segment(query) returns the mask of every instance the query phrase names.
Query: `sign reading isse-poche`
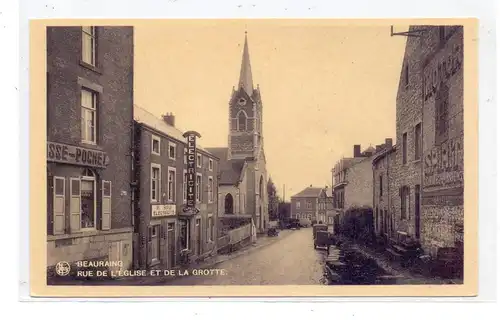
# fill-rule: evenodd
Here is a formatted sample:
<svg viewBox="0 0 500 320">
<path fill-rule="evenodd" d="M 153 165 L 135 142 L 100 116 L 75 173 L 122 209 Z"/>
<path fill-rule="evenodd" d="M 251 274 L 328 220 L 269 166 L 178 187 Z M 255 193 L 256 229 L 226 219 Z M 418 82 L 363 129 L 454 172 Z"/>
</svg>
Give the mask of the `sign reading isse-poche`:
<svg viewBox="0 0 500 320">
<path fill-rule="evenodd" d="M 87 149 L 81 147 L 52 142 L 47 142 L 47 161 L 80 165 L 84 165 L 88 166 L 105 168 L 109 163 L 109 158 L 106 153 L 98 150 Z"/>
<path fill-rule="evenodd" d="M 194 131 L 189 131 L 183 134 L 186 139 L 187 137 L 187 195 L 186 208 L 190 209 L 194 209 L 196 205 L 196 190 L 195 186 L 197 161 L 196 152 L 196 138 L 201 137 L 200 134 Z"/>
</svg>

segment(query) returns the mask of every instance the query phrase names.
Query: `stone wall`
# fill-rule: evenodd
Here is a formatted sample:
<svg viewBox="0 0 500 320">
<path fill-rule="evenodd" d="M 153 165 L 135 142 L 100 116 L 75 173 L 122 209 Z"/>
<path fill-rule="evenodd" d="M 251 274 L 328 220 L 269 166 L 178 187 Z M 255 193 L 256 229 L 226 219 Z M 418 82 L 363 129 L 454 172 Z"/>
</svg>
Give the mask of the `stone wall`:
<svg viewBox="0 0 500 320">
<path fill-rule="evenodd" d="M 373 204 L 373 176 L 372 161 L 373 157 L 367 157 L 358 162 L 347 170 L 347 184 L 345 187 L 345 193 L 344 195 L 345 199 L 344 208 L 348 209 L 351 207 L 369 206 L 370 208 Z"/>
</svg>

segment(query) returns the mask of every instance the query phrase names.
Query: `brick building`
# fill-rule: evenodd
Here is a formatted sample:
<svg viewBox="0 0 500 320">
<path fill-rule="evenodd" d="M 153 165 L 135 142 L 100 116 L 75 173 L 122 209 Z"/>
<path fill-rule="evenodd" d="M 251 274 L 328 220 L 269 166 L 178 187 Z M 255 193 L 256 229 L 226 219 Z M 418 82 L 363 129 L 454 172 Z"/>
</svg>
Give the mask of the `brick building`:
<svg viewBox="0 0 500 320">
<path fill-rule="evenodd" d="M 90 27 L 48 27 L 46 32 L 47 56 L 47 232 L 47 264 L 50 276 L 55 265 L 64 261 L 71 265 L 80 260 L 98 260 L 118 262 L 112 268 L 129 269 L 132 263 L 132 234 L 133 230 L 131 190 L 132 170 L 133 84 L 133 27 Z"/>
<path fill-rule="evenodd" d="M 291 197 L 291 217 L 294 218 L 300 219 L 302 224 L 307 225 L 311 225 L 313 220 L 318 221 L 319 200 L 322 192 L 324 191 L 323 188 L 313 187 L 312 185 L 304 189 Z"/>
<path fill-rule="evenodd" d="M 435 258 L 440 248 L 461 248 L 463 233 L 463 72 L 462 68 L 463 54 L 463 28 L 459 26 L 411 26 L 409 30 L 416 37 L 408 37 L 404 57 L 397 98 L 397 136 L 393 196 L 398 201 L 394 201 L 396 229 L 400 234 L 418 240 L 426 252 Z"/>
<path fill-rule="evenodd" d="M 228 123 L 229 127 L 228 142 L 228 147 L 206 149 L 220 159 L 220 200 L 221 225 L 228 227 L 234 226 L 235 221 L 239 223 L 248 223 L 253 220 L 258 233 L 265 232 L 269 221 L 267 188 L 268 174 L 266 166 L 266 159 L 264 149 L 263 122 L 263 109 L 261 95 L 259 86 L 254 87 L 248 45 L 246 34 L 244 45 L 238 87 L 233 89 L 229 103 Z"/>
<path fill-rule="evenodd" d="M 372 161 L 373 167 L 373 201 L 374 231 L 377 236 L 385 236 L 385 238 L 394 237 L 395 215 L 392 208 L 393 201 L 398 200 L 393 197 L 392 187 L 393 189 L 393 172 L 396 159 L 395 148 L 392 143 L 392 139 L 386 139 L 386 143 L 377 147 L 376 153 Z"/>
<path fill-rule="evenodd" d="M 196 170 L 195 195 L 197 212 L 187 214 L 183 209 L 187 202 L 187 141 L 182 132 L 175 127 L 175 116 L 171 114 L 164 115 L 162 120 L 139 106 L 134 106 L 135 130 L 135 178 L 137 189 L 135 196 L 135 255 L 134 259 L 136 268 L 144 269 L 157 268 L 173 268 L 181 263 L 181 250 L 187 250 L 191 260 L 201 259 L 216 254 L 218 193 L 218 159 L 208 152 L 198 144 L 196 153 Z"/>
</svg>

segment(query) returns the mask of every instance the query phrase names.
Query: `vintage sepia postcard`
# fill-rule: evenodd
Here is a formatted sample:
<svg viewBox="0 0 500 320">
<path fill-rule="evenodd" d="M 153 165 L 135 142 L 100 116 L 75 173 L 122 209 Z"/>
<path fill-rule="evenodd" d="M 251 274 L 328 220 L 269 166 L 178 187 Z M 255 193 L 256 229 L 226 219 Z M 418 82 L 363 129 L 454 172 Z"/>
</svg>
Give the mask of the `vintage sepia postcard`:
<svg viewBox="0 0 500 320">
<path fill-rule="evenodd" d="M 477 294 L 477 140 L 478 136 L 477 23 L 476 19 L 402 20 L 265 19 L 257 20 L 32 20 L 30 24 L 30 81 L 31 123 L 30 194 L 31 292 L 33 296 L 69 297 L 338 296 L 471 296 Z"/>
</svg>

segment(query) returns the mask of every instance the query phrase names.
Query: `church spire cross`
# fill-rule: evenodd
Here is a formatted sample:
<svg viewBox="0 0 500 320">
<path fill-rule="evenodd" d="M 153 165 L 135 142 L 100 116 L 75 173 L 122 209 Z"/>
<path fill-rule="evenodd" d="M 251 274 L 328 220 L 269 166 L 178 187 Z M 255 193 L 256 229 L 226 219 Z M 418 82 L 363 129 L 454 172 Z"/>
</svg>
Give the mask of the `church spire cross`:
<svg viewBox="0 0 500 320">
<path fill-rule="evenodd" d="M 247 36 L 247 32 L 245 30 L 245 39 L 243 52 L 241 68 L 240 72 L 239 87 L 243 88 L 249 96 L 252 96 L 253 90 L 253 81 L 250 60 L 249 53 Z"/>
</svg>

